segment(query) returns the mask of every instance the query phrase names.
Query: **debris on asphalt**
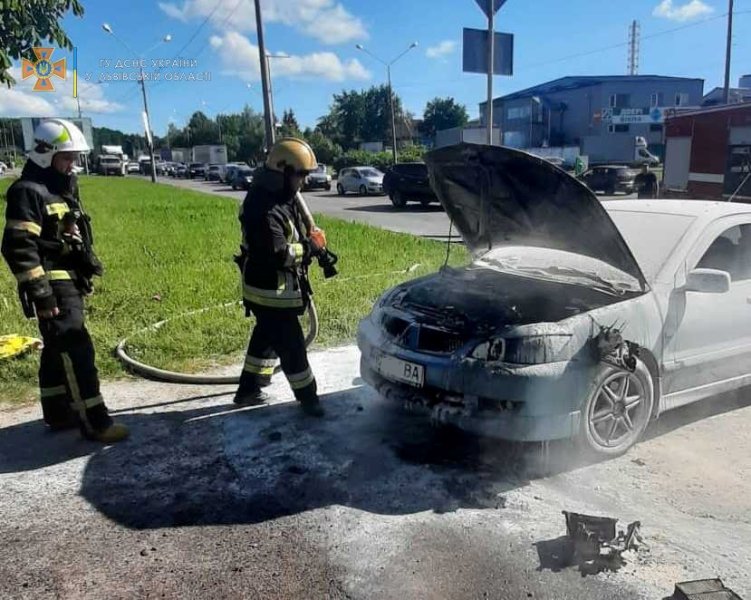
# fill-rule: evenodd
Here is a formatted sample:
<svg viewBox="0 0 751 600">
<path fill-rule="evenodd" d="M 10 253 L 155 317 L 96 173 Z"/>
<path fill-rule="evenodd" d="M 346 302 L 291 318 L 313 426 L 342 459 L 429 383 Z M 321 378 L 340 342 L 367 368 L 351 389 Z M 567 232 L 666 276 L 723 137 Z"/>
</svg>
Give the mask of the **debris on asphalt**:
<svg viewBox="0 0 751 600">
<path fill-rule="evenodd" d="M 639 535 L 641 523 L 636 521 L 628 525 L 626 531 L 616 531 L 617 519 L 587 515 L 562 510 L 566 520 L 570 564 L 578 565 L 583 573 L 596 573 L 606 570 L 615 571 L 625 564 L 622 556 L 625 552 L 638 550 L 639 544 L 643 542 Z"/>
<path fill-rule="evenodd" d="M 720 578 L 711 579 L 697 580 L 678 583 L 675 586 L 675 590 L 671 600 L 743 600 L 737 594 L 725 586 Z"/>
</svg>

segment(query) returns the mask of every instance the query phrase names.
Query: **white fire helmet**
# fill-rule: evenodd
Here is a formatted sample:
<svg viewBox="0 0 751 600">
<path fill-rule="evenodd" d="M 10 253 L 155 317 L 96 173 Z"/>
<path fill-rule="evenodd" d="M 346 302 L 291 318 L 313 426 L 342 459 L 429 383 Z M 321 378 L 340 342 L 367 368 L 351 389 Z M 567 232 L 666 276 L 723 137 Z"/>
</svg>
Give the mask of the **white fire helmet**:
<svg viewBox="0 0 751 600">
<path fill-rule="evenodd" d="M 38 125 L 34 133 L 34 146 L 29 154 L 29 159 L 42 168 L 47 168 L 51 166 L 54 155 L 60 152 L 71 152 L 86 153 L 90 151 L 88 144 L 81 130 L 74 124 L 67 120 L 54 118 L 45 120 Z"/>
</svg>

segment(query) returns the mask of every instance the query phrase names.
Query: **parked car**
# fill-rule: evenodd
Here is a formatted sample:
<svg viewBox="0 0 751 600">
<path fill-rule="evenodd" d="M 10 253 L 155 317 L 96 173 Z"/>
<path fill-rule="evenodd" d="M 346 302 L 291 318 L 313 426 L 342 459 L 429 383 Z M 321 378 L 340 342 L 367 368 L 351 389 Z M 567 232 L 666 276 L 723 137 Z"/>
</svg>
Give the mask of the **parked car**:
<svg viewBox="0 0 751 600">
<path fill-rule="evenodd" d="M 179 163 L 175 169 L 174 176 L 176 178 L 188 178 L 188 166 L 183 163 Z"/>
<path fill-rule="evenodd" d="M 138 162 L 134 161 L 129 161 L 126 167 L 126 170 L 128 174 L 137 173 L 139 172 L 139 166 Z"/>
<path fill-rule="evenodd" d="M 434 419 L 489 436 L 528 442 L 575 437 L 581 447 L 600 456 L 613 456 L 627 451 L 662 412 L 751 383 L 751 312 L 747 303 L 751 281 L 751 208 L 750 204 L 677 200 L 627 200 L 602 204 L 588 188 L 566 173 L 512 149 L 463 144 L 439 149 L 425 156 L 436 191 L 473 257 L 471 263 L 397 285 L 378 298 L 370 315 L 361 321 L 358 332 L 362 378 L 388 398 L 405 401 L 431 414 Z"/>
<path fill-rule="evenodd" d="M 245 167 L 241 167 L 235 170 L 235 173 L 231 183 L 232 190 L 247 190 L 253 179 L 254 168 L 246 166 Z"/>
<path fill-rule="evenodd" d="M 204 176 L 206 181 L 221 181 L 224 169 L 222 165 L 216 164 L 210 164 L 207 169 Z"/>
<path fill-rule="evenodd" d="M 3 162 L 0 162 L 0 175 L 4 174 L 7 169 L 8 171 L 8 166 Z"/>
<path fill-rule="evenodd" d="M 248 166 L 244 163 L 228 163 L 224 171 L 222 181 L 227 184 L 231 184 L 233 178 L 236 171 L 241 167 Z"/>
<path fill-rule="evenodd" d="M 303 188 L 304 190 L 321 189 L 330 190 L 331 188 L 332 177 L 328 174 L 326 165 L 322 163 L 319 163 L 316 170 L 312 172 L 306 177 Z"/>
<path fill-rule="evenodd" d="M 597 166 L 590 169 L 583 173 L 580 178 L 593 192 L 602 191 L 611 196 L 617 192 L 623 192 L 627 194 L 633 193 L 635 186 L 634 181 L 636 173 L 630 167 L 623 165 L 610 165 L 606 166 Z"/>
<path fill-rule="evenodd" d="M 206 170 L 206 165 L 203 163 L 194 162 L 189 164 L 188 169 L 188 175 L 191 180 L 197 177 L 205 178 Z"/>
<path fill-rule="evenodd" d="M 412 163 L 398 163 L 389 168 L 383 176 L 383 190 L 389 196 L 394 207 L 401 208 L 405 206 L 408 201 L 418 201 L 424 206 L 428 206 L 433 202 L 438 202 L 438 199 L 431 187 L 429 182 L 427 168 L 424 163 L 416 162 Z"/>
<path fill-rule="evenodd" d="M 375 194 L 379 194 L 383 193 L 383 173 L 374 167 L 364 166 L 344 168 L 339 174 L 337 184 L 337 191 L 339 195 L 343 195 L 348 192 L 353 192 L 362 195 Z"/>
</svg>

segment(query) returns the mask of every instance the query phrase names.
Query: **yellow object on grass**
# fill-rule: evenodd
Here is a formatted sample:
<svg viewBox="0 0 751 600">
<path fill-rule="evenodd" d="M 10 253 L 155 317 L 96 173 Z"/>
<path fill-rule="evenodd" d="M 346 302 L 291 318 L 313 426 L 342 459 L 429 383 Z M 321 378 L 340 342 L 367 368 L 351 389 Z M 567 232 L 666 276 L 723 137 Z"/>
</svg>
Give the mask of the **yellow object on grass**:
<svg viewBox="0 0 751 600">
<path fill-rule="evenodd" d="M 9 335 L 0 336 L 0 360 L 16 357 L 30 350 L 41 348 L 42 344 L 40 339 L 14 334 Z"/>
</svg>

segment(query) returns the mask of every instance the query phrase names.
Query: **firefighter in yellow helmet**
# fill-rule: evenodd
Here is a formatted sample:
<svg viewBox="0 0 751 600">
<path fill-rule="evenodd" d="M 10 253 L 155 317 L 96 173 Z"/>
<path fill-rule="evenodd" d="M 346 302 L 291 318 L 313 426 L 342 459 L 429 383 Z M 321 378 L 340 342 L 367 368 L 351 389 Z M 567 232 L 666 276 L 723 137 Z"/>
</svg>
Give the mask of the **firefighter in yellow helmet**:
<svg viewBox="0 0 751 600">
<path fill-rule="evenodd" d="M 20 178 L 11 185 L 7 192 L 6 220 L 2 241 L 2 254 L 18 282 L 19 293 L 27 318 L 37 317 L 44 344 L 40 361 L 39 380 L 43 420 L 52 431 L 78 427 L 86 438 L 105 443 L 117 442 L 128 437 L 128 428 L 112 421 L 101 395 L 93 343 L 84 324 L 84 297 L 92 292 L 92 277 L 102 275 L 102 266 L 93 251 L 93 239 L 89 219 L 82 208 L 72 167 L 81 154 L 90 151 L 84 135 L 72 122 L 61 119 L 48 119 L 39 124 L 34 133 L 34 144 Z"/>
<path fill-rule="evenodd" d="M 269 152 L 264 166 L 255 173 L 239 214 L 242 233 L 240 264 L 243 276 L 243 296 L 247 314 L 252 313 L 257 320 L 249 342 L 245 363 L 234 402 L 240 405 L 256 405 L 268 402 L 270 397 L 261 389 L 269 384 L 275 367 L 279 363 L 303 411 L 312 416 L 323 416 L 323 410 L 319 401 L 315 379 L 308 362 L 303 333 L 299 318 L 306 310 L 312 293 L 308 280 L 308 265 L 326 244 L 323 232 L 318 232 L 313 239 L 309 239 L 294 197 L 302 186 L 306 176 L 318 166 L 316 158 L 308 143 L 296 138 L 283 138 L 276 142 Z"/>
</svg>

